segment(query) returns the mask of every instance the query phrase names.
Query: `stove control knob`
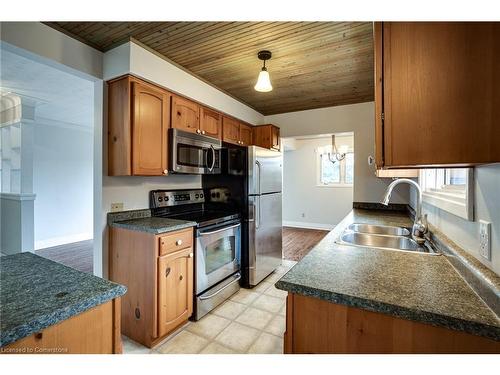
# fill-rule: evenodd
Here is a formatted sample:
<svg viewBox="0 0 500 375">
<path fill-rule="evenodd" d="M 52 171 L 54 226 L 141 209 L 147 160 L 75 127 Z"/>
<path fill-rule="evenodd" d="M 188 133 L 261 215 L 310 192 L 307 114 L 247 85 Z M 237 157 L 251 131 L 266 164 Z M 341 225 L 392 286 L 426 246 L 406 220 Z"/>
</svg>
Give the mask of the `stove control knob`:
<svg viewBox="0 0 500 375">
<path fill-rule="evenodd" d="M 165 196 L 164 199 L 165 202 L 168 202 L 169 201 L 169 197 L 167 196 Z"/>
<path fill-rule="evenodd" d="M 200 198 L 203 198 L 205 196 L 202 194 L 200 194 Z"/>
<path fill-rule="evenodd" d="M 162 197 L 158 197 L 158 202 L 162 202 L 163 200 L 163 198 Z"/>
<path fill-rule="evenodd" d="M 199 194 L 195 194 L 195 199 L 197 199 L 201 196 Z"/>
</svg>

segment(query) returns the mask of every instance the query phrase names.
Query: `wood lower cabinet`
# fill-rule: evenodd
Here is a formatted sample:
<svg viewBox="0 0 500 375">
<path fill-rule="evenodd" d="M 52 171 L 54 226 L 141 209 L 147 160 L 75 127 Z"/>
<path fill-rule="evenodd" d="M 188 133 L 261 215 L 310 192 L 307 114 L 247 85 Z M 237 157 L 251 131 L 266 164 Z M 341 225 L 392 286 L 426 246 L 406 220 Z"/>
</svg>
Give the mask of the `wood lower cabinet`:
<svg viewBox="0 0 500 375">
<path fill-rule="evenodd" d="M 127 76 L 108 82 L 108 175 L 112 176 L 133 175 L 145 175 L 150 176 L 167 174 L 168 156 L 168 150 L 167 133 L 170 121 L 170 98 L 171 94 L 167 91 L 131 76 Z"/>
<path fill-rule="evenodd" d="M 280 129 L 274 125 L 269 124 L 265 125 L 257 126 L 253 127 L 253 144 L 260 147 L 271 149 L 275 150 L 280 151 L 281 147 L 280 134 Z"/>
<path fill-rule="evenodd" d="M 214 138 L 221 139 L 222 137 L 222 116 L 219 112 L 209 109 L 205 107 L 200 107 L 200 128 L 201 134 L 209 136 Z"/>
<path fill-rule="evenodd" d="M 467 166 L 484 163 L 500 162 L 500 127 L 497 122 L 500 115 L 500 22 L 377 22 L 375 26 L 375 84 L 376 134 L 376 161 L 378 167 L 393 168 L 428 166 Z"/>
<path fill-rule="evenodd" d="M 167 334 L 184 322 L 192 315 L 193 309 L 193 248 L 187 248 L 183 250 L 178 251 L 159 257 L 158 262 L 158 324 L 159 336 L 163 336 Z"/>
<path fill-rule="evenodd" d="M 110 227 L 109 270 L 110 279 L 127 287 L 128 291 L 122 298 L 122 333 L 134 340 L 151 348 L 176 328 L 185 323 L 192 314 L 193 304 L 193 232 L 191 228 L 160 235 L 120 228 Z"/>
<path fill-rule="evenodd" d="M 192 101 L 182 97 L 173 95 L 172 98 L 172 112 L 171 127 L 177 129 L 193 133 L 200 133 L 200 106 L 196 103 Z"/>
<path fill-rule="evenodd" d="M 416 353 L 428 354 L 463 353 L 500 353 L 500 342 L 463 332 L 398 318 L 389 315 L 333 303 L 312 297 L 289 293 L 287 300 L 286 329 L 284 340 L 284 350 L 286 354 L 386 354 L 391 353 L 395 354 Z"/>
<path fill-rule="evenodd" d="M 54 325 L 34 334 L 19 340 L 0 349 L 0 353 L 9 354 L 109 354 L 122 352 L 120 325 L 120 298 L 116 298 Z"/>
</svg>

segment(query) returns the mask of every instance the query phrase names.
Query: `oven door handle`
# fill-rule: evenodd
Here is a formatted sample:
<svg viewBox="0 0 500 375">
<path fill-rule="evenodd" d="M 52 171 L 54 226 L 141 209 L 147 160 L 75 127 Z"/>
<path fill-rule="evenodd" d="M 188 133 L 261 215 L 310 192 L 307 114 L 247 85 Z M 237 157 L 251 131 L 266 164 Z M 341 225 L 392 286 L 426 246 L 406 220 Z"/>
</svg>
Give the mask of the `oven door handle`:
<svg viewBox="0 0 500 375">
<path fill-rule="evenodd" d="M 231 226 L 225 227 L 224 227 L 220 229 L 214 231 L 206 232 L 199 232 L 199 235 L 203 236 L 206 235 L 210 235 L 225 231 L 231 229 L 241 226 L 241 224 L 239 223 Z"/>
<path fill-rule="evenodd" d="M 215 147 L 214 149 L 213 145 L 210 145 L 210 148 L 212 152 L 212 163 L 211 167 L 208 168 L 209 171 L 212 172 L 214 168 L 215 164 L 215 160 L 216 154 Z"/>
<path fill-rule="evenodd" d="M 203 296 L 197 297 L 201 300 L 206 300 L 214 297 L 230 286 L 237 282 L 241 279 L 241 275 L 238 276 L 238 277 L 222 288 L 218 290 L 214 293 L 210 295 L 206 296 Z"/>
</svg>

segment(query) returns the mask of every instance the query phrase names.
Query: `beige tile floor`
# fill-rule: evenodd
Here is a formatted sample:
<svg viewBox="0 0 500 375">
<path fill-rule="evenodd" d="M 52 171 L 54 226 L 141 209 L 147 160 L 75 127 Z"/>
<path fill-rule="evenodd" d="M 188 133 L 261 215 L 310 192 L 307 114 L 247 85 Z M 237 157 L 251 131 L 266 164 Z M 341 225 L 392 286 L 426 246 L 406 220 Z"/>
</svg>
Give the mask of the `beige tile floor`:
<svg viewBox="0 0 500 375">
<path fill-rule="evenodd" d="M 273 284 L 286 273 L 296 262 L 284 260 L 279 268 L 256 287 L 250 290 L 242 289 L 228 300 L 197 322 L 190 322 L 172 335 L 164 342 L 152 349 L 147 348 L 123 336 L 123 354 L 198 354 L 278 354 L 283 353 L 283 335 L 285 330 L 286 292 L 276 289 Z"/>
</svg>

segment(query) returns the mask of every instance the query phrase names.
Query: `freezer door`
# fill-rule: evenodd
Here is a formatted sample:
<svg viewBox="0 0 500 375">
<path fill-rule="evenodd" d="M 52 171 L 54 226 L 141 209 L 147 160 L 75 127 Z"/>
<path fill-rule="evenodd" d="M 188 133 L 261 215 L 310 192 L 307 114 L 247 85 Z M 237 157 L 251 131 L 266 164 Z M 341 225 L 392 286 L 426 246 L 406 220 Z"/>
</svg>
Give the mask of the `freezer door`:
<svg viewBox="0 0 500 375">
<path fill-rule="evenodd" d="M 255 286 L 278 267 L 281 263 L 282 259 L 282 197 L 281 193 L 263 195 L 249 197 L 249 210 L 252 214 L 249 223 L 249 282 L 251 286 Z"/>
<path fill-rule="evenodd" d="M 249 178 L 249 195 L 256 195 L 279 192 L 282 192 L 282 154 L 279 152 L 270 150 L 255 146 L 249 147 L 249 164 L 248 168 Z"/>
</svg>

